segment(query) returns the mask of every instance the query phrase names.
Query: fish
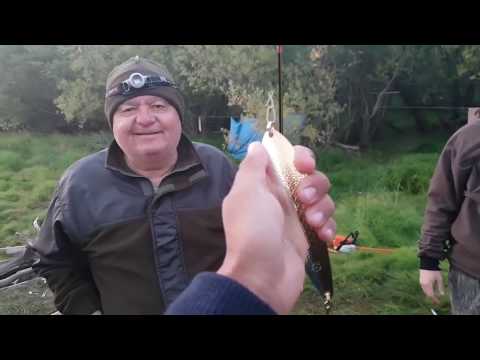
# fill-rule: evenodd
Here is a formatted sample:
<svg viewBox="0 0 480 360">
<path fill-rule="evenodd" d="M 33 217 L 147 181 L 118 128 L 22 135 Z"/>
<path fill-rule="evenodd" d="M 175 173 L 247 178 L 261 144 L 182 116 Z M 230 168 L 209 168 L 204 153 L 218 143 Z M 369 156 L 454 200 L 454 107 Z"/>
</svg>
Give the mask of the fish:
<svg viewBox="0 0 480 360">
<path fill-rule="evenodd" d="M 263 136 L 262 142 L 268 153 L 281 183 L 287 191 L 294 206 L 300 223 L 304 231 L 309 247 L 307 259 L 305 266 L 306 273 L 309 277 L 312 283 L 323 299 L 324 309 L 328 315 L 332 307 L 333 287 L 332 270 L 329 256 L 328 245 L 317 237 L 316 233 L 306 221 L 304 208 L 296 195 L 296 191 L 301 181 L 306 175 L 302 174 L 296 170 L 294 163 L 294 148 L 287 138 L 271 126 L 267 126 L 267 130 Z"/>
</svg>

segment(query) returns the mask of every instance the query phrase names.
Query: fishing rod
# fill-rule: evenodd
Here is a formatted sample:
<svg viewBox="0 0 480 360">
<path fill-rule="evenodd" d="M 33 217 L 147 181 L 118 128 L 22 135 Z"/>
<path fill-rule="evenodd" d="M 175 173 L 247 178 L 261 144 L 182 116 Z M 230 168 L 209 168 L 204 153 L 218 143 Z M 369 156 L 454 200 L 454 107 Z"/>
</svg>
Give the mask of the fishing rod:
<svg viewBox="0 0 480 360">
<path fill-rule="evenodd" d="M 282 59 L 283 47 L 277 44 L 278 70 L 279 112 L 279 117 L 276 119 L 273 98 L 273 92 L 270 92 L 267 104 L 267 123 L 266 132 L 263 137 L 262 143 L 271 157 L 273 165 L 282 182 L 290 194 L 295 205 L 300 223 L 304 230 L 309 246 L 308 256 L 305 266 L 305 270 L 312 283 L 324 300 L 324 307 L 328 314 L 332 305 L 333 288 L 332 273 L 327 244 L 320 240 L 313 229 L 306 223 L 305 212 L 303 206 L 295 195 L 296 190 L 299 183 L 305 176 L 297 171 L 294 164 L 294 147 L 283 134 L 282 88 Z M 278 122 L 278 131 L 276 130 L 274 124 Z M 273 113 L 273 120 L 270 119 L 270 113 Z"/>
<path fill-rule="evenodd" d="M 277 45 L 276 48 L 277 53 L 278 69 L 278 89 L 279 97 L 278 95 L 279 109 L 279 131 L 282 135 L 283 133 L 283 115 L 282 102 L 283 104 L 282 97 L 282 60 L 283 46 L 281 45 Z"/>
</svg>

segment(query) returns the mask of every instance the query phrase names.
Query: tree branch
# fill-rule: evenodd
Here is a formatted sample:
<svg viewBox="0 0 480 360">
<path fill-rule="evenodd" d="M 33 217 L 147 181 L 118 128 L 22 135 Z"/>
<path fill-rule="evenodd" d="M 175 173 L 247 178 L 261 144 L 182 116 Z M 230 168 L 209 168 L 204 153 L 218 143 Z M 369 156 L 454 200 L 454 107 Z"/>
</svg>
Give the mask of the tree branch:
<svg viewBox="0 0 480 360">
<path fill-rule="evenodd" d="M 334 143 L 332 144 L 344 150 L 358 152 L 356 151 L 360 151 L 360 147 L 359 146 L 355 146 L 343 144 L 335 141 Z"/>
</svg>

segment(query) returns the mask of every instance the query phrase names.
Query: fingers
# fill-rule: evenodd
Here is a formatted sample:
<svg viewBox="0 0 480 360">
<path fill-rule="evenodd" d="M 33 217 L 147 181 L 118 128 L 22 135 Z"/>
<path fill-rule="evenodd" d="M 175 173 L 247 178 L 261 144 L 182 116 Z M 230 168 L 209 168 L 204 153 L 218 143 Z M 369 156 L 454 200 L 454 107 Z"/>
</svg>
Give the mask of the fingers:
<svg viewBox="0 0 480 360">
<path fill-rule="evenodd" d="M 440 303 L 439 302 L 438 298 L 435 296 L 434 292 L 433 283 L 431 282 L 427 282 L 429 283 L 421 283 L 421 285 L 422 289 L 426 296 L 430 299 L 436 304 Z"/>
<path fill-rule="evenodd" d="M 335 205 L 329 195 L 325 195 L 319 200 L 310 206 L 306 207 L 305 216 L 307 223 L 311 226 L 315 228 L 319 228 L 323 226 L 327 222 L 329 218 L 331 218 L 335 211 Z"/>
<path fill-rule="evenodd" d="M 436 305 L 440 304 L 440 301 L 438 297 L 435 294 L 430 297 L 430 298 L 434 304 L 438 304 Z"/>
<path fill-rule="evenodd" d="M 314 172 L 316 167 L 315 160 L 315 156 L 313 152 L 309 148 L 302 146 L 296 145 L 298 146 L 294 146 L 294 164 L 297 170 L 301 173 L 306 174 L 310 174 Z"/>
<path fill-rule="evenodd" d="M 442 279 L 441 275 L 437 281 L 438 291 L 441 296 L 443 296 L 445 295 L 445 291 L 443 281 L 443 277 Z"/>
<path fill-rule="evenodd" d="M 323 226 L 319 228 L 315 228 L 315 231 L 319 240 L 323 241 L 329 244 L 331 244 L 333 241 L 335 237 L 336 231 L 336 223 L 331 217 Z"/>
<path fill-rule="evenodd" d="M 329 179 L 323 174 L 315 170 L 315 156 L 311 150 L 302 146 L 295 146 L 294 163 L 298 171 L 308 175 L 300 183 L 297 189 L 296 194 L 298 198 L 305 206 L 305 220 L 315 231 L 319 239 L 328 243 L 332 242 L 336 233 L 336 224 L 332 217 L 335 211 L 335 205 L 328 193 L 331 186 Z"/>
<path fill-rule="evenodd" d="M 421 270 L 420 273 L 420 284 L 425 295 L 430 299 L 436 304 L 439 304 L 439 298 L 436 296 L 435 289 L 437 286 L 439 288 L 439 292 L 443 295 L 444 291 L 443 286 L 443 281 L 441 277 L 442 276 L 440 272 L 435 271 Z"/>
<path fill-rule="evenodd" d="M 249 179 L 252 183 L 263 180 L 265 178 L 267 169 L 269 165 L 270 161 L 268 154 L 264 147 L 258 142 L 254 142 L 249 145 L 246 157 L 240 164 L 238 172 L 237 177 Z"/>
<path fill-rule="evenodd" d="M 310 175 L 305 177 L 300 183 L 297 190 L 297 195 L 300 201 L 305 204 L 305 213 L 306 221 L 313 229 L 321 241 L 332 242 L 336 232 L 336 222 L 331 218 L 335 210 L 335 205 L 331 198 L 327 194 L 331 186 L 329 180 L 324 174 L 315 171 L 315 162 L 313 152 L 308 148 L 301 146 L 295 146 L 295 165 L 298 171 Z M 290 211 L 288 197 L 284 188 L 278 181 L 266 149 L 258 141 L 250 144 L 247 155 L 240 165 L 238 173 L 235 181 L 248 184 L 266 185 L 269 190 L 281 204 L 287 215 Z"/>
<path fill-rule="evenodd" d="M 300 201 L 307 205 L 311 205 L 317 201 L 326 194 L 327 194 L 330 189 L 331 185 L 329 179 L 323 174 L 319 172 L 314 172 L 313 174 L 304 178 L 300 183 L 297 190 L 297 195 Z"/>
</svg>

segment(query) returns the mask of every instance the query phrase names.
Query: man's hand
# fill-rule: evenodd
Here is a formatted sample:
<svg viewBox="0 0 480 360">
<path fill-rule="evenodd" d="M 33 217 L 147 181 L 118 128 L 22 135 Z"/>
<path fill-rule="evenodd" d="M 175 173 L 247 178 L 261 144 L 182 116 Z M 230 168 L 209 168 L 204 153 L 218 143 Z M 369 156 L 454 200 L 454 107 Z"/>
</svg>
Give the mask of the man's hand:
<svg viewBox="0 0 480 360">
<path fill-rule="evenodd" d="M 308 244 L 293 207 L 286 191 L 278 180 L 267 152 L 261 143 L 253 143 L 249 148 L 247 156 L 240 166 L 231 190 L 223 203 L 223 218 L 227 244 L 227 253 L 223 264 L 217 273 L 230 277 L 249 289 L 278 313 L 285 314 L 291 311 L 303 289 L 305 274 L 304 266 L 308 250 Z M 333 203 L 327 193 L 330 185 L 328 179 L 323 175 L 315 171 L 315 161 L 307 148 L 295 148 L 295 165 L 299 171 L 308 175 L 301 183 L 299 188 L 301 200 L 307 208 L 307 220 L 315 229 L 320 238 L 325 241 L 331 240 L 335 232 L 335 223 L 330 219 L 334 210 Z"/>
<path fill-rule="evenodd" d="M 435 304 L 439 304 L 439 298 L 436 296 L 442 296 L 445 294 L 442 275 L 441 271 L 420 270 L 420 277 L 419 281 L 423 291 L 427 297 L 431 299 Z"/>
<path fill-rule="evenodd" d="M 297 196 L 304 206 L 306 219 L 308 223 L 316 232 L 319 239 L 330 243 L 334 239 L 336 232 L 336 224 L 332 217 L 336 206 L 328 194 L 330 187 L 330 183 L 327 177 L 316 170 L 315 159 L 312 151 L 306 147 L 300 146 L 295 146 L 295 155 L 294 162 L 295 166 L 300 173 L 309 175 L 302 180 L 297 190 Z"/>
</svg>

